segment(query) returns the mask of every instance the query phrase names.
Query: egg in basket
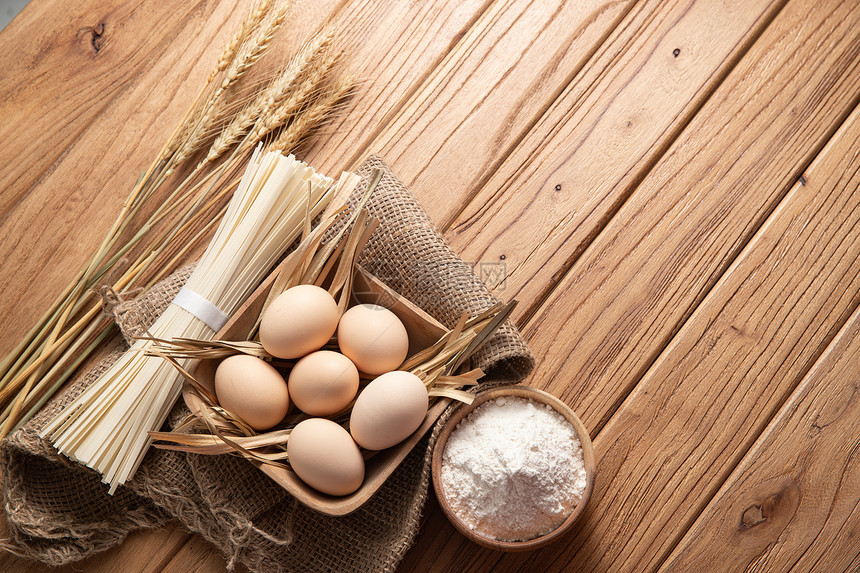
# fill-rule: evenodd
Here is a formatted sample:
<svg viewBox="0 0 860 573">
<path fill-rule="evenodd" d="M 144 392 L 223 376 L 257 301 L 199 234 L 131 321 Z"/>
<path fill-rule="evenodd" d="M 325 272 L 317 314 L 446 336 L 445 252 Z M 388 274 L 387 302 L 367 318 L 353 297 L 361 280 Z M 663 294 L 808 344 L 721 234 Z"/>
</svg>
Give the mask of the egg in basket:
<svg viewBox="0 0 860 573">
<path fill-rule="evenodd" d="M 375 172 L 355 209 L 332 208 L 232 317 L 211 341 L 174 339 L 154 341 L 152 353 L 178 364 L 180 359 L 192 359 L 197 363 L 186 372 L 182 396 L 192 413 L 170 432 L 151 432 L 156 447 L 213 455 L 239 455 L 248 459 L 305 505 L 328 515 L 345 515 L 357 509 L 373 495 L 443 412 L 452 399 L 471 403 L 473 395 L 461 388 L 475 385 L 484 372 L 466 369 L 469 358 L 509 315 L 515 303 L 500 304 L 474 317 L 464 316 L 449 330 L 355 263 L 378 223 L 363 207 L 382 174 Z"/>
</svg>

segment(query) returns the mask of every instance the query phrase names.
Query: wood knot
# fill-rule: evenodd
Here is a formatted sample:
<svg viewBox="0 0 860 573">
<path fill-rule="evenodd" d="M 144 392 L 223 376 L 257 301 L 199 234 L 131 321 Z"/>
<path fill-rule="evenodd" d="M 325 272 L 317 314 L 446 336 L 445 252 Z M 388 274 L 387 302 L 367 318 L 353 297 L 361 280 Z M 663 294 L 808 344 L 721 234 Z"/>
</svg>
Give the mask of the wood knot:
<svg viewBox="0 0 860 573">
<path fill-rule="evenodd" d="M 791 520 L 799 505 L 801 496 L 799 487 L 794 483 L 789 481 L 782 484 L 779 490 L 767 496 L 743 510 L 740 522 L 740 530 L 747 530 L 758 527 L 767 530 L 780 530 Z"/>
<path fill-rule="evenodd" d="M 764 515 L 762 506 L 754 505 L 744 510 L 742 517 L 742 527 L 747 528 L 753 527 L 761 523 L 767 519 Z"/>
<path fill-rule="evenodd" d="M 79 39 L 83 36 L 89 35 L 89 45 L 90 51 L 94 54 L 98 54 L 105 42 L 105 26 L 104 22 L 100 22 L 96 26 L 80 28 L 75 37 Z"/>
</svg>

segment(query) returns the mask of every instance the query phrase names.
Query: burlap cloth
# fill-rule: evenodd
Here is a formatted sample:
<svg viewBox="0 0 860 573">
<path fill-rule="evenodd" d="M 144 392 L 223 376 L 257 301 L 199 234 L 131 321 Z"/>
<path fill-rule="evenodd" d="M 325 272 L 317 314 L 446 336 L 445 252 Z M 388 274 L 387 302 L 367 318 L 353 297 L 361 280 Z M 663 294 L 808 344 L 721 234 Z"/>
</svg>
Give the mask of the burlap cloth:
<svg viewBox="0 0 860 573">
<path fill-rule="evenodd" d="M 222 550 L 230 568 L 240 563 L 254 571 L 393 571 L 415 538 L 428 489 L 432 446 L 449 409 L 369 502 L 347 517 L 332 518 L 306 508 L 245 460 L 229 456 L 204 456 L 151 449 L 136 476 L 111 497 L 95 472 L 68 460 L 37 435 L 40 428 L 100 374 L 126 347 L 117 336 L 112 355 L 95 368 L 78 376 L 30 422 L 0 445 L 5 507 L 11 538 L 5 548 L 23 556 L 58 565 L 78 560 L 116 545 L 132 530 L 158 527 L 174 518 Z M 366 189 L 366 178 L 374 166 L 386 171 L 367 208 L 381 223 L 359 260 L 369 270 L 446 325 L 452 326 L 464 310 L 473 313 L 486 309 L 496 301 L 468 265 L 452 254 L 421 207 L 378 157 L 370 157 L 357 172 L 365 178 L 355 195 Z M 515 328 L 508 323 L 473 358 L 472 365 L 488 371 L 487 381 L 519 380 L 529 373 L 535 361 Z M 140 333 L 158 317 L 191 273 L 187 266 L 136 299 L 116 305 L 111 312 L 126 338 Z M 188 413 L 181 400 L 170 415 L 168 427 Z"/>
</svg>

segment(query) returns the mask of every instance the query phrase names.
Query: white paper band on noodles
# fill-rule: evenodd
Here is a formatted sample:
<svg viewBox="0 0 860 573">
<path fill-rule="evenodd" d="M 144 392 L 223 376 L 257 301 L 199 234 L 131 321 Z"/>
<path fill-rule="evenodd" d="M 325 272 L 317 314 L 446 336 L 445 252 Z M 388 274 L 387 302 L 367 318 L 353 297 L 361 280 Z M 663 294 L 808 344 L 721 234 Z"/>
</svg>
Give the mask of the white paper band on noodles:
<svg viewBox="0 0 860 573">
<path fill-rule="evenodd" d="M 217 332 L 225 325 L 229 318 L 229 316 L 216 306 L 204 297 L 193 291 L 183 287 L 178 293 L 172 303 L 189 312 L 205 324 L 214 331 Z"/>
</svg>

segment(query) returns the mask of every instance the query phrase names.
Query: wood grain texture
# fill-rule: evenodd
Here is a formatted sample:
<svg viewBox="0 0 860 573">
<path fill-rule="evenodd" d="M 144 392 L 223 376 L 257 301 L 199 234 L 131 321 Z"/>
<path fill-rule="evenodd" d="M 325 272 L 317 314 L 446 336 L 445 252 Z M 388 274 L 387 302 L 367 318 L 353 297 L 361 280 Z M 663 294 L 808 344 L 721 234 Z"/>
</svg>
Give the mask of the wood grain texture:
<svg viewBox="0 0 860 573">
<path fill-rule="evenodd" d="M 179 9 L 156 2 L 135 5 L 119 2 L 81 6 L 74 17 L 53 20 L 48 14 L 62 12 L 61 3 L 47 1 L 27 9 L 5 38 L 20 36 L 20 48 L 7 64 L 13 72 L 0 78 L 0 116 L 11 119 L 0 123 L 0 138 L 21 144 L 0 146 L 0 160 L 5 166 L 0 187 L 0 254 L 5 272 L 0 280 L 0 301 L 5 327 L 0 334 L 0 349 L 10 350 L 72 278 L 112 224 L 131 186 L 177 122 L 213 61 L 204 58 L 210 40 L 224 36 L 224 23 L 234 16 L 235 4 L 185 4 Z M 93 54 L 81 29 L 104 24 L 99 51 Z M 187 74 L 170 75 L 171 68 L 188 70 Z M 21 77 L 35 78 L 21 86 Z M 30 234 L 32 229 L 39 229 L 37 237 Z"/>
<path fill-rule="evenodd" d="M 188 36 L 185 28 L 195 20 L 201 24 L 200 12 L 206 8 L 206 2 L 186 3 L 177 10 L 155 3 L 136 6 L 121 2 L 105 2 L 100 5 L 84 6 L 62 19 L 54 19 L 49 16 L 59 11 L 63 3 L 44 2 L 28 5 L 15 24 L 4 30 L 2 40 L 16 46 L 17 50 L 4 50 L 0 58 L 4 81 L 0 79 L 0 112 L 6 120 L 0 126 L 0 134 L 4 141 L 17 141 L 18 145 L 1 147 L 0 159 L 13 165 L 4 170 L 0 185 L 4 189 L 0 210 L 5 218 L 11 209 L 23 196 L 68 149 L 84 128 L 89 127 L 111 102 L 131 88 L 134 81 L 148 66 L 164 58 L 172 59 L 170 36 Z M 148 34 L 139 34 L 140 18 L 151 18 L 160 25 L 150 28 Z M 28 82 L 20 84 L 20 77 L 28 77 Z M 56 88 L 58 84 L 64 87 L 61 94 Z M 178 64 L 175 60 L 164 64 Z"/>
<path fill-rule="evenodd" d="M 601 428 L 664 347 L 726 269 L 857 102 L 860 85 L 860 11 L 853 2 L 834 2 L 813 18 L 800 0 L 788 4 L 724 81 L 600 234 L 592 241 L 524 330 L 541 366 L 532 383 L 564 396 L 592 431 Z M 562 351 L 557 340 L 570 341 Z"/>
<path fill-rule="evenodd" d="M 0 553 L 0 571 L 22 573 L 101 572 L 115 572 L 119 570 L 118 564 L 122 564 L 124 571 L 133 571 L 137 573 L 157 573 L 163 571 L 174 554 L 193 538 L 188 531 L 173 524 L 161 529 L 135 532 L 130 535 L 115 549 L 95 555 L 88 559 L 67 567 L 51 567 L 36 561 L 20 559 L 7 552 Z M 0 534 L 4 539 L 7 535 L 6 523 L 3 519 L 0 528 Z"/>
<path fill-rule="evenodd" d="M 860 133 L 860 110 L 851 117 L 844 129 L 806 170 L 804 182 L 797 182 L 675 337 L 593 443 L 598 454 L 598 481 L 591 510 L 595 517 L 552 556 L 542 556 L 536 563 L 571 561 L 570 571 L 619 570 L 654 571 L 664 560 L 860 303 L 860 194 L 860 159 L 855 146 Z M 856 511 L 856 498 L 840 503 L 839 513 Z M 732 571 L 746 562 L 734 563 L 729 553 L 720 560 Z M 597 546 L 599 550 L 580 551 Z"/>
<path fill-rule="evenodd" d="M 655 0 L 637 3 L 526 137 L 517 146 L 446 232 L 446 239 L 466 260 L 479 262 L 504 261 L 503 283 L 490 284 L 500 296 L 521 300 L 518 316 L 524 323 L 626 199 L 777 12 L 784 2 L 765 0 L 727 7 L 723 2 L 682 0 L 670 2 Z"/>
<path fill-rule="evenodd" d="M 367 147 L 405 104 L 426 78 L 486 9 L 487 0 L 416 2 L 408 0 L 378 1 L 348 1 L 332 20 L 339 30 L 338 43 L 348 54 L 348 71 L 357 77 L 360 87 L 346 107 L 302 152 L 302 157 L 324 173 L 336 174 L 343 170 L 355 168 L 370 152 Z"/>
<path fill-rule="evenodd" d="M 668 0 L 527 1 L 298 0 L 265 68 L 275 66 L 325 21 L 339 25 L 350 68 L 364 80 L 358 95 L 304 154 L 314 165 L 329 173 L 353 166 L 371 152 L 381 153 L 424 204 L 459 254 L 473 262 L 504 263 L 509 273 L 498 295 L 521 298 L 520 317 L 539 362 L 530 384 L 547 389 L 571 404 L 592 432 L 599 460 L 597 489 L 576 533 L 537 553 L 501 555 L 464 542 L 430 499 L 421 535 L 399 570 L 468 571 L 708 569 L 716 557 L 735 550 L 738 569 L 857 569 L 857 442 L 856 390 L 860 239 L 856 112 L 824 148 L 860 98 L 860 10 L 854 0 L 821 0 L 813 11 L 804 0 Z M 34 0 L 0 38 L 0 136 L 10 143 L 0 147 L 0 310 L 4 319 L 0 351 L 11 347 L 71 277 L 114 218 L 130 185 L 179 118 L 251 0 L 156 2 Z M 173 522 L 162 529 L 134 534 L 112 551 L 55 571 L 226 571 L 222 552 Z M 2 571 L 46 571 L 45 566 L 0 554 Z M 850 313 L 855 315 L 829 347 Z"/>
<path fill-rule="evenodd" d="M 860 310 L 851 317 L 693 525 L 664 566 L 665 570 L 692 570 L 703 567 L 718 555 L 731 556 L 730 563 L 735 570 L 790 570 L 847 571 L 860 565 L 860 465 L 857 458 L 860 444 Z M 857 108 L 809 169 L 803 182 L 798 182 L 762 232 L 780 266 L 799 268 L 801 274 L 807 274 L 805 260 L 820 258 L 832 276 L 823 290 L 831 294 L 831 301 L 859 295 L 860 283 L 856 274 L 847 273 L 837 282 L 841 256 L 820 242 L 823 235 L 847 239 L 844 256 L 857 258 L 856 236 L 860 223 L 860 158 L 856 147 L 860 134 L 860 107 Z M 795 303 L 804 305 L 811 293 L 799 292 Z M 732 324 L 752 337 L 756 328 Z M 764 317 L 749 316 L 749 323 L 765 322 Z M 832 232 L 836 226 L 844 226 L 844 235 Z M 794 229 L 804 227 L 802 237 Z M 785 246 L 794 241 L 791 251 Z"/>
<path fill-rule="evenodd" d="M 604 0 L 536 2 L 532 0 L 498 0 L 491 5 L 452 49 L 407 103 L 370 144 L 368 151 L 380 154 L 392 165 L 398 176 L 421 200 L 433 220 L 443 227 L 460 211 L 469 193 L 478 188 L 584 64 L 629 7 L 630 3 Z"/>
<path fill-rule="evenodd" d="M 858 17 L 849 3 L 841 3 L 812 21 L 800 1 L 788 5 L 718 89 L 603 232 L 594 241 L 525 330 L 541 364 L 529 383 L 564 397 L 593 432 L 603 426 L 682 324 L 779 200 L 831 134 L 856 101 L 858 55 L 855 23 Z M 559 560 L 576 559 L 585 569 L 639 568 L 635 560 L 612 561 L 624 551 L 664 555 L 677 532 L 666 528 L 663 549 L 652 536 L 629 541 L 638 519 L 615 514 L 615 528 L 609 533 L 608 519 L 597 510 L 600 519 L 584 517 L 583 526 L 601 527 L 601 533 L 575 539 L 580 552 L 536 557 L 530 566 L 541 568 Z M 437 570 L 458 566 L 457 555 L 469 547 L 438 520 L 419 540 L 414 557 L 408 556 L 403 566 Z M 605 486 L 603 503 L 613 510 L 637 501 L 616 482 L 600 484 L 601 475 L 612 477 L 619 469 L 608 462 L 606 468 L 598 468 L 598 488 Z M 650 485 L 646 467 L 637 467 L 637 487 L 660 492 L 664 484 Z M 505 556 L 497 565 L 511 571 L 523 565 L 519 557 Z M 437 549 L 444 542 L 446 551 L 430 565 L 420 559 Z M 615 429 L 635 431 L 630 416 Z M 811 59 L 820 63 L 798 69 L 797 62 Z M 659 436 L 651 435 L 642 445 L 652 447 Z M 604 448 L 620 437 L 614 435 L 601 442 Z M 494 556 L 482 554 L 482 558 L 494 563 Z M 652 505 L 643 503 L 636 507 L 643 511 Z M 832 58 L 833 64 L 824 64 L 820 58 Z M 685 508 L 688 500 L 673 499 Z"/>
<path fill-rule="evenodd" d="M 677 547 L 662 569 L 666 571 L 706 570 L 713 562 L 729 562 L 736 571 L 857 571 L 860 567 L 860 394 L 860 311 L 855 313 L 735 470 Z"/>
</svg>

